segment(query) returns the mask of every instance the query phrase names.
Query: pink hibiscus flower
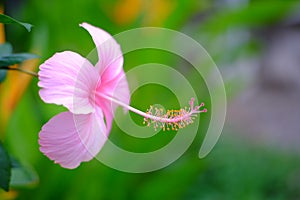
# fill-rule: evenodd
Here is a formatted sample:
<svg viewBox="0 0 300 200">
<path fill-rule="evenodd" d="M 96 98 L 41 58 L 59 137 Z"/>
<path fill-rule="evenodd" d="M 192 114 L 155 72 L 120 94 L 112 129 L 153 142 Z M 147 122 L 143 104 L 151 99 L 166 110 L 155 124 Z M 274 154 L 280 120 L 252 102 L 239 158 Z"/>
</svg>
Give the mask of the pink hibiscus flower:
<svg viewBox="0 0 300 200">
<path fill-rule="evenodd" d="M 80 26 L 86 29 L 90 34 L 97 48 L 99 62 L 94 66 L 85 58 L 75 52 L 67 51 L 57 53 L 47 60 L 40 66 L 38 87 L 41 87 L 39 94 L 43 101 L 65 106 L 70 111 L 61 113 L 52 118 L 48 123 L 44 125 L 39 135 L 40 150 L 52 160 L 66 168 L 75 168 L 83 161 L 89 161 L 99 152 L 106 140 L 111 128 L 113 117 L 113 111 L 110 100 L 104 99 L 95 93 L 99 93 L 114 97 L 128 105 L 130 100 L 130 95 L 127 82 L 123 68 L 123 57 L 120 47 L 117 43 L 107 32 L 83 22 Z"/>
<path fill-rule="evenodd" d="M 204 103 L 199 106 L 194 106 L 194 98 L 190 102 L 190 108 L 184 109 L 167 111 L 164 115 L 161 110 L 151 107 L 146 113 L 129 106 L 130 98 L 130 94 L 127 81 L 123 69 L 123 56 L 119 45 L 107 32 L 83 22 L 80 26 L 86 29 L 90 34 L 96 46 L 99 59 L 95 67 L 85 58 L 75 52 L 67 51 L 55 54 L 41 65 L 38 75 L 39 79 L 38 86 L 41 87 L 39 94 L 43 101 L 65 106 L 69 111 L 58 114 L 48 121 L 42 128 L 39 134 L 40 151 L 56 163 L 60 164 L 63 167 L 72 169 L 78 167 L 80 163 L 91 160 L 100 151 L 108 137 L 112 125 L 115 108 L 119 105 L 123 107 L 144 117 L 144 123 L 148 126 L 153 125 L 154 128 L 171 129 L 176 130 L 192 123 L 197 113 L 206 112 L 206 109 L 200 110 Z"/>
</svg>

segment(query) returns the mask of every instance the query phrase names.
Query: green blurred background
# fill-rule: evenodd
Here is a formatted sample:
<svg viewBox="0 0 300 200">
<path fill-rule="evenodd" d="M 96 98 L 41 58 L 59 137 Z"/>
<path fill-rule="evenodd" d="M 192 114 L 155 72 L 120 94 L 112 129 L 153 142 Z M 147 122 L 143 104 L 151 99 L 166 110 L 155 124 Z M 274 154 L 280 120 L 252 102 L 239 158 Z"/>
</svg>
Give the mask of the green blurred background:
<svg viewBox="0 0 300 200">
<path fill-rule="evenodd" d="M 154 172 L 139 174 L 124 173 L 110 168 L 95 160 L 83 164 L 75 170 L 62 169 L 40 153 L 37 141 L 40 129 L 50 118 L 65 109 L 58 106 L 45 104 L 38 96 L 37 80 L 33 79 L 14 109 L 5 132 L 4 144 L 12 155 L 32 171 L 36 171 L 39 180 L 27 186 L 15 185 L 9 193 L 0 192 L 0 198 L 7 199 L 122 199 L 300 199 L 300 160 L 298 151 L 279 147 L 268 142 L 271 138 L 265 138 L 245 132 L 243 128 L 233 128 L 229 116 L 221 137 L 213 151 L 204 159 L 198 159 L 198 152 L 209 123 L 209 113 L 201 118 L 199 131 L 193 143 L 180 159 L 163 169 Z M 15 0 L 4 2 L 5 13 L 20 20 L 34 25 L 33 31 L 29 33 L 20 26 L 6 26 L 6 40 L 13 44 L 15 52 L 35 52 L 41 56 L 41 62 L 59 51 L 71 50 L 86 56 L 95 47 L 89 35 L 77 24 L 87 22 L 104 29 L 113 35 L 129 29 L 147 26 L 165 27 L 185 33 L 201 43 L 213 58 L 223 74 L 230 107 L 229 112 L 234 101 L 257 79 L 262 79 L 248 64 L 249 59 L 259 64 L 263 53 L 268 45 L 270 32 L 299 26 L 299 18 L 293 16 L 299 9 L 298 1 L 215 0 L 211 1 L 197 0 L 119 0 L 76 0 L 68 1 Z M 127 71 L 140 64 L 151 62 L 162 63 L 177 68 L 190 82 L 196 91 L 199 99 L 209 103 L 209 94 L 202 78 L 181 60 L 175 56 L 164 52 L 149 49 L 130 53 L 125 56 L 124 70 Z M 126 149 L 138 152 L 146 152 L 163 146 L 172 140 L 175 132 L 167 133 L 161 132 L 148 140 L 140 140 L 129 137 L 114 124 L 111 134 L 112 140 Z M 132 97 L 132 105 L 146 110 L 149 104 L 160 103 L 169 108 L 179 106 L 175 96 L 167 88 L 156 85 L 148 85 L 137 90 Z M 244 67 L 241 73 L 237 73 L 237 62 Z M 143 119 L 132 115 L 137 124 Z M 245 109 L 253 110 L 249 104 Z M 270 125 L 278 123 L 272 120 Z M 290 132 L 286 127 L 286 133 Z"/>
</svg>

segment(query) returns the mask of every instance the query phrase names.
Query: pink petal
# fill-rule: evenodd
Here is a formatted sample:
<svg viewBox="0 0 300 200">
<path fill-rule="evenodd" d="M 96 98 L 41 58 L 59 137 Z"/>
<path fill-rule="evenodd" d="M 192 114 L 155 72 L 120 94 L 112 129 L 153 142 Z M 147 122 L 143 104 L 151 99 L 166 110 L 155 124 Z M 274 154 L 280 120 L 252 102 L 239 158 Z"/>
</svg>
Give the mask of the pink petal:
<svg viewBox="0 0 300 200">
<path fill-rule="evenodd" d="M 116 85 L 114 90 L 112 96 L 121 101 L 127 104 L 128 106 L 130 103 L 130 92 L 127 79 L 125 73 L 120 73 L 116 80 Z"/>
<path fill-rule="evenodd" d="M 86 29 L 90 34 L 96 46 L 98 52 L 98 56 L 99 60 L 96 66 L 98 68 L 99 72 L 101 75 L 101 82 L 105 82 L 109 81 L 119 75 L 123 69 L 123 57 L 122 52 L 119 45 L 110 34 L 99 28 L 98 28 L 86 23 L 83 23 L 79 25 Z"/>
<path fill-rule="evenodd" d="M 130 104 L 130 93 L 127 80 L 124 73 L 120 73 L 119 75 L 112 80 L 108 82 L 99 84 L 96 90 L 99 93 L 101 93 L 115 98 L 124 103 L 128 105 Z M 109 132 L 111 128 L 115 110 L 118 105 L 113 103 L 112 102 L 100 97 L 99 96 L 96 100 L 96 105 L 97 105 L 102 108 L 106 120 L 107 130 Z M 124 111 L 127 112 L 127 109 L 124 108 Z"/>
<path fill-rule="evenodd" d="M 39 93 L 43 101 L 47 103 L 53 103 L 67 107 L 70 111 L 76 114 L 86 114 L 94 111 L 94 91 L 96 86 L 100 80 L 96 68 L 92 66 L 90 62 L 78 54 L 70 51 L 65 51 L 63 52 L 54 54 L 52 57 L 47 60 L 40 66 L 38 87 L 42 87 L 41 88 Z"/>
<path fill-rule="evenodd" d="M 104 123 L 102 111 L 98 108 L 95 113 L 87 114 L 75 115 L 70 112 L 64 112 L 57 115 L 51 119 L 43 126 L 39 136 L 40 151 L 56 163 L 60 164 L 62 167 L 71 169 L 75 168 L 79 166 L 81 162 L 91 160 L 100 150 L 104 144 L 107 139 L 106 128 Z"/>
<path fill-rule="evenodd" d="M 106 128 L 107 134 L 108 135 L 111 130 L 112 124 L 113 121 L 115 108 L 111 108 L 111 103 L 108 101 L 104 99 L 98 99 L 99 101 L 99 103 L 97 104 L 103 111 L 105 118 L 106 125 L 107 129 Z"/>
<path fill-rule="evenodd" d="M 130 92 L 127 79 L 124 72 L 122 72 L 116 77 L 112 80 L 111 81 L 98 84 L 97 91 L 98 93 L 99 91 L 109 96 L 111 96 L 119 100 L 128 105 L 129 105 L 130 101 Z"/>
<path fill-rule="evenodd" d="M 130 99 L 130 93 L 127 80 L 123 68 L 123 57 L 122 52 L 119 45 L 110 34 L 101 29 L 86 23 L 79 24 L 87 30 L 90 34 L 97 48 L 99 60 L 95 67 L 98 68 L 101 75 L 101 84 L 99 81 L 96 91 L 113 97 L 129 105 Z M 117 105 L 103 98 L 96 99 L 96 104 L 101 107 L 104 113 L 107 127 L 107 131 L 109 132 L 111 128 L 115 110 Z"/>
</svg>

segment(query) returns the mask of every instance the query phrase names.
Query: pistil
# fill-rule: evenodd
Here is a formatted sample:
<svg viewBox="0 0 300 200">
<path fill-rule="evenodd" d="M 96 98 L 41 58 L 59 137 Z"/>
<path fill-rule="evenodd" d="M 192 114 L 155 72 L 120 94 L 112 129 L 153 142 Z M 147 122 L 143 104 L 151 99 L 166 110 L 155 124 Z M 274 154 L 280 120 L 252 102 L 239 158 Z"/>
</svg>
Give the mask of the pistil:
<svg viewBox="0 0 300 200">
<path fill-rule="evenodd" d="M 139 110 L 125 103 L 120 101 L 113 97 L 100 93 L 96 93 L 97 96 L 105 99 L 115 103 L 143 117 L 144 117 L 144 122 L 148 127 L 152 126 L 156 131 L 159 127 L 164 130 L 177 130 L 186 126 L 193 123 L 198 114 L 207 112 L 207 108 L 203 108 L 204 104 L 203 102 L 198 106 L 194 106 L 194 98 L 191 98 L 188 108 L 182 108 L 178 110 L 168 110 L 165 112 L 161 109 L 152 106 L 145 112 Z"/>
</svg>

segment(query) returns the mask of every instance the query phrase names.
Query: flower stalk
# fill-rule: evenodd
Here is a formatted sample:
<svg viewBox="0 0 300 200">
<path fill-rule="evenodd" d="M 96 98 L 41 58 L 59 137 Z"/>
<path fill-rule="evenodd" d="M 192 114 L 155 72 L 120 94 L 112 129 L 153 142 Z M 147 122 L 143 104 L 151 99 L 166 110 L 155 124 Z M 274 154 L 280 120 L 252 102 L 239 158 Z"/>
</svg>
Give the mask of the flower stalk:
<svg viewBox="0 0 300 200">
<path fill-rule="evenodd" d="M 16 68 L 7 66 L 2 66 L 4 67 L 0 67 L 0 70 L 12 70 L 20 72 L 33 76 L 38 77 L 38 74 L 34 72 L 30 71 L 20 68 Z"/>
</svg>

